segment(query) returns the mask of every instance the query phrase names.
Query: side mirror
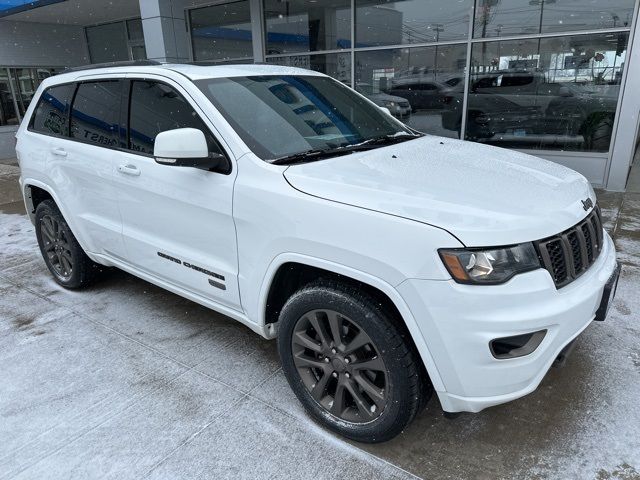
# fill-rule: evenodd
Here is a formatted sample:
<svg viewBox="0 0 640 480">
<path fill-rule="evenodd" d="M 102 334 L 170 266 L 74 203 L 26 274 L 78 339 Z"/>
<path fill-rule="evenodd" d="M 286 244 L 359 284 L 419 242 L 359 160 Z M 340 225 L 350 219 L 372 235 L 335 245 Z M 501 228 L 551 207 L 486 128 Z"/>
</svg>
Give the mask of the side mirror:
<svg viewBox="0 0 640 480">
<path fill-rule="evenodd" d="M 162 165 L 184 167 L 191 167 L 208 170 L 225 171 L 228 169 L 228 160 L 224 155 L 217 153 L 209 153 L 207 142 L 204 133 L 200 130 L 192 128 L 181 128 L 162 132 L 156 136 L 154 144 L 154 155 L 156 162 Z"/>
<path fill-rule="evenodd" d="M 389 115 L 391 115 L 391 113 L 389 109 L 387 107 L 379 106 L 380 109 L 384 112 Z"/>
</svg>

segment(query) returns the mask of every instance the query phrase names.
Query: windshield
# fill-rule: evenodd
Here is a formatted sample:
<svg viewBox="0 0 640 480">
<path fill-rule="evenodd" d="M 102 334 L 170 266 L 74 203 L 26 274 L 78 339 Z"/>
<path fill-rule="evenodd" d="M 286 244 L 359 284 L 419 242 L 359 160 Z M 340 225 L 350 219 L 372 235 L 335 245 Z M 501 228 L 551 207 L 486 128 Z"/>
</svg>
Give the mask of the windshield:
<svg viewBox="0 0 640 480">
<path fill-rule="evenodd" d="M 384 137 L 399 138 L 405 135 L 415 137 L 414 132 L 358 95 L 349 88 L 331 78 L 316 76 L 280 75 L 219 78 L 194 81 L 256 155 L 265 160 L 272 161 L 307 152 L 329 151 L 357 145 Z"/>
</svg>

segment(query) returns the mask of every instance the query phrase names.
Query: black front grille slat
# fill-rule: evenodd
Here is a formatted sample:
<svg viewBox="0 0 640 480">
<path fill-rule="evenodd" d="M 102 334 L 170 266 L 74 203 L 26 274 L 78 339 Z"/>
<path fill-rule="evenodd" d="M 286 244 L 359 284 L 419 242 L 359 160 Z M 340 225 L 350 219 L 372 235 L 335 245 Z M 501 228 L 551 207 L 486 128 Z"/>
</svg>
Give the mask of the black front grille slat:
<svg viewBox="0 0 640 480">
<path fill-rule="evenodd" d="M 596 207 L 583 222 L 560 234 L 540 241 L 536 243 L 544 268 L 549 271 L 557 288 L 561 288 L 567 285 L 584 273 L 597 259 L 601 251 L 604 237 L 600 209 Z"/>
<path fill-rule="evenodd" d="M 584 223 L 581 227 L 583 234 L 585 237 L 587 251 L 588 259 L 588 264 L 591 264 L 593 262 L 594 256 L 595 251 L 593 241 L 592 239 L 594 235 L 593 230 L 588 223 Z"/>
<path fill-rule="evenodd" d="M 571 261 L 573 265 L 573 271 L 574 275 L 580 272 L 582 272 L 583 268 L 582 255 L 582 249 L 578 235 L 578 230 L 573 230 L 565 237 L 570 247 Z"/>
</svg>

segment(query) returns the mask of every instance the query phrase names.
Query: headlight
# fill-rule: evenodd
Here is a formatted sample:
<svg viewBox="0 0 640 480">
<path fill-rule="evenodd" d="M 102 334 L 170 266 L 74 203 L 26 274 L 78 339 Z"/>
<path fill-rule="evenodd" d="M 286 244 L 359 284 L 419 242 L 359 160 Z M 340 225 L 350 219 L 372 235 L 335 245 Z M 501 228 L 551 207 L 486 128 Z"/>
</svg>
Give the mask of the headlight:
<svg viewBox="0 0 640 480">
<path fill-rule="evenodd" d="M 396 103 L 393 101 L 383 101 L 384 105 L 387 107 L 395 107 Z"/>
<path fill-rule="evenodd" d="M 532 243 L 528 243 L 509 247 L 489 249 L 440 249 L 439 253 L 447 269 L 456 282 L 467 284 L 499 284 L 507 282 L 515 275 L 540 268 L 541 264 L 536 251 Z"/>
</svg>

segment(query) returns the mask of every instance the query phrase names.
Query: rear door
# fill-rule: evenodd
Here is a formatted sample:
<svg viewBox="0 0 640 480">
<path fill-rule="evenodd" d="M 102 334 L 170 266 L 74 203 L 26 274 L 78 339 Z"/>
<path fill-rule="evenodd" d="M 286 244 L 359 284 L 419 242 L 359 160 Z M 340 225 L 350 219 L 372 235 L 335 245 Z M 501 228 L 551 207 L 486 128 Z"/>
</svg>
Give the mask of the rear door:
<svg viewBox="0 0 640 480">
<path fill-rule="evenodd" d="M 59 135 L 51 138 L 47 169 L 66 212 L 70 216 L 74 232 L 88 252 L 121 256 L 124 250 L 121 232 L 122 226 L 118 205 L 115 198 L 114 177 L 115 156 L 120 145 L 120 115 L 121 93 L 123 83 L 121 79 L 97 79 L 75 83 L 70 112 L 68 135 Z M 53 122 L 58 121 L 52 116 L 46 121 Z"/>
<path fill-rule="evenodd" d="M 214 127 L 184 89 L 167 79 L 156 79 L 152 76 L 128 79 L 129 104 L 127 153 L 118 160 L 117 169 L 118 198 L 123 221 L 123 235 L 129 263 L 163 280 L 201 296 L 239 310 L 240 304 L 237 279 L 238 269 L 236 234 L 232 213 L 232 199 L 236 168 L 226 173 L 217 173 L 189 167 L 178 167 L 157 164 L 152 155 L 156 135 L 163 131 L 187 127 L 200 129 L 205 133 L 210 151 L 230 156 L 214 133 Z"/>
</svg>

